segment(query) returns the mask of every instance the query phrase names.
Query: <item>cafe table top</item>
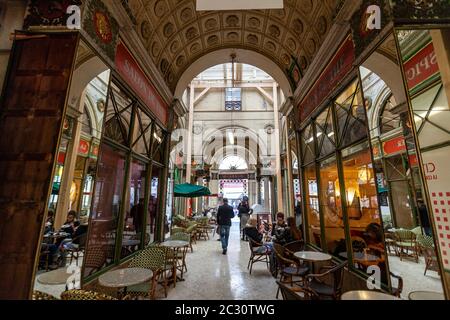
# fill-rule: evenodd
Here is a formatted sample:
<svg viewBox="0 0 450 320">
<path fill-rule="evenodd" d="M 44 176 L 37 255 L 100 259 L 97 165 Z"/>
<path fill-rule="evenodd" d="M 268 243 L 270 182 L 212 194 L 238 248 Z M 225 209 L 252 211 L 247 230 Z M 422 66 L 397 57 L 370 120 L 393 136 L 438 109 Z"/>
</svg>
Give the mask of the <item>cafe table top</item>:
<svg viewBox="0 0 450 320">
<path fill-rule="evenodd" d="M 100 276 L 98 280 L 100 285 L 105 287 L 116 288 L 121 288 L 136 285 L 147 281 L 151 279 L 154 273 L 149 269 L 141 268 L 124 268 L 121 269 L 110 271 Z"/>
<path fill-rule="evenodd" d="M 189 246 L 189 242 L 180 240 L 168 240 L 166 241 L 161 243 L 160 245 L 165 247 L 176 248 L 180 248 L 184 247 Z"/>
<path fill-rule="evenodd" d="M 377 261 L 381 259 L 380 257 L 370 254 L 362 252 L 353 252 L 353 256 L 354 260 L 359 261 L 365 261 L 369 262 L 373 261 Z M 343 252 L 338 255 L 340 256 L 347 259 L 348 257 L 348 256 L 347 252 Z"/>
<path fill-rule="evenodd" d="M 430 291 L 412 291 L 408 296 L 409 300 L 445 300 L 445 297 L 443 293 Z"/>
<path fill-rule="evenodd" d="M 362 290 L 355 290 L 357 291 L 352 291 L 346 292 L 341 296 L 341 300 L 403 300 L 395 296 L 380 292 L 376 291 Z"/>
<path fill-rule="evenodd" d="M 326 261 L 332 260 L 332 256 L 328 254 L 314 251 L 298 251 L 300 252 L 295 252 L 294 255 L 295 256 L 300 259 L 303 260 L 315 262 Z"/>
</svg>

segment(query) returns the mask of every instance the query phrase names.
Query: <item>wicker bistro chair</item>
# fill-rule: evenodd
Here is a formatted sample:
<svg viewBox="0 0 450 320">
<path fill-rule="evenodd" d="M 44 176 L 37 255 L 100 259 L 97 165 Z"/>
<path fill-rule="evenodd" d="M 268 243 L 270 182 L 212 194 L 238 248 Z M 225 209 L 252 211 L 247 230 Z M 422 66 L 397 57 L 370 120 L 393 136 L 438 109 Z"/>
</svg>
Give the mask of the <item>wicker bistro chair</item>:
<svg viewBox="0 0 450 320">
<path fill-rule="evenodd" d="M 311 300 L 312 295 L 311 292 L 299 287 L 290 287 L 283 283 L 279 281 L 276 281 L 277 284 L 282 296 L 283 300 Z"/>
<path fill-rule="evenodd" d="M 409 230 L 403 229 L 399 229 L 395 231 L 395 244 L 398 249 L 398 252 L 401 262 L 404 257 L 409 257 L 414 259 L 417 264 L 419 261 L 418 248 L 416 240 L 416 234 Z"/>
<path fill-rule="evenodd" d="M 424 275 L 426 275 L 427 271 L 430 270 L 435 271 L 439 273 L 439 266 L 436 254 L 433 238 L 429 236 L 425 235 L 418 235 L 417 238 L 417 243 L 420 250 L 424 257 L 425 261 L 425 268 Z"/>
<path fill-rule="evenodd" d="M 63 292 L 61 295 L 61 299 L 64 300 L 119 300 L 115 298 L 105 294 L 93 291 L 81 290 L 70 290 Z"/>
<path fill-rule="evenodd" d="M 32 295 L 32 300 L 59 300 L 59 299 L 50 294 L 35 290 Z"/>
<path fill-rule="evenodd" d="M 185 272 L 187 272 L 186 258 L 187 252 L 187 248 L 180 248 L 178 252 L 177 260 L 179 263 L 179 265 L 177 265 L 178 270 L 180 270 L 181 274 L 181 278 L 183 278 L 184 271 Z M 190 243 L 191 239 L 190 234 L 186 233 L 176 233 L 178 234 L 174 234 L 167 240 L 174 240 L 185 241 L 189 243 Z"/>
<path fill-rule="evenodd" d="M 152 270 L 153 274 L 152 278 L 150 282 L 128 287 L 127 290 L 127 295 L 131 297 L 138 297 L 155 299 L 157 285 L 162 284 L 165 296 L 167 298 L 167 289 L 168 283 L 165 272 L 166 270 L 166 251 L 163 247 L 153 246 L 149 246 L 131 260 L 128 266 L 130 268 L 144 268 Z"/>
<path fill-rule="evenodd" d="M 291 259 L 294 260 L 301 260 L 294 256 L 295 251 L 296 252 L 303 251 L 305 247 L 305 242 L 302 240 L 297 240 L 299 241 L 294 241 L 286 244 L 284 245 L 285 251 L 286 256 Z"/>
<path fill-rule="evenodd" d="M 250 251 L 250 255 L 247 268 L 251 274 L 253 266 L 254 263 L 261 262 L 266 263 L 266 264 L 269 269 L 269 257 L 271 253 L 268 249 L 261 253 L 257 251 L 259 248 L 265 246 L 261 243 L 255 242 L 255 241 L 249 238 L 249 242 L 248 240 Z"/>
<path fill-rule="evenodd" d="M 294 260 L 289 258 L 288 253 L 284 247 L 278 243 L 274 243 L 273 245 L 280 273 L 280 282 L 284 284 L 289 283 L 292 287 L 296 283 L 303 284 L 305 277 L 309 272 L 309 268 L 299 263 L 298 260 Z M 280 288 L 278 288 L 276 298 L 278 298 L 280 292 Z M 294 277 L 299 277 L 300 280 L 294 281 Z"/>
<path fill-rule="evenodd" d="M 337 265 L 330 266 L 326 266 L 322 268 L 319 274 L 310 274 L 306 275 L 305 280 L 302 287 L 306 292 L 310 293 L 313 300 L 339 300 L 342 294 L 342 290 L 344 277 L 344 269 L 347 265 L 349 261 L 345 261 Z M 324 279 L 331 278 L 331 284 L 325 283 Z"/>
</svg>

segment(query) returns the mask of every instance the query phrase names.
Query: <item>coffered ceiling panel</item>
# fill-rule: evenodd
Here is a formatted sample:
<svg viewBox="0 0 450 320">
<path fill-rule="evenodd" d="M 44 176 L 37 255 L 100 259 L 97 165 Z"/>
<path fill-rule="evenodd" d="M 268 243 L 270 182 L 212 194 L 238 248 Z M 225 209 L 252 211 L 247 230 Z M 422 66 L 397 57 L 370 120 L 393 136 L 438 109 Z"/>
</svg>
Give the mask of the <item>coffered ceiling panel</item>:
<svg viewBox="0 0 450 320">
<path fill-rule="evenodd" d="M 287 73 L 293 59 L 297 59 L 298 63 L 305 71 L 320 47 L 332 23 L 338 7 L 340 0 L 284 0 L 285 8 L 274 10 L 220 11 L 208 11 L 196 12 L 195 0 L 127 0 L 127 4 L 137 23 L 135 28 L 148 51 L 150 56 L 162 74 L 169 87 L 174 90 L 178 79 L 191 63 L 203 55 L 218 49 L 227 48 L 239 48 L 253 50 L 263 54 L 279 65 L 281 69 Z"/>
</svg>

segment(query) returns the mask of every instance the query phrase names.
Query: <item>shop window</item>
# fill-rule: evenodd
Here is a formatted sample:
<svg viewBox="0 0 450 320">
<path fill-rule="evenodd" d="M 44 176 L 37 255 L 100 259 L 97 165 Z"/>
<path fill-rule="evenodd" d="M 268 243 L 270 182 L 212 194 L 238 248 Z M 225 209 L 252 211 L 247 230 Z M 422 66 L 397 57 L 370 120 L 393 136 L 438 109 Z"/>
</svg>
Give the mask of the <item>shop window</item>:
<svg viewBox="0 0 450 320">
<path fill-rule="evenodd" d="M 400 128 L 402 124 L 400 115 L 396 109 L 396 103 L 392 94 L 386 101 L 379 119 L 380 133 L 384 134 L 396 129 Z"/>
<path fill-rule="evenodd" d="M 106 144 L 102 144 L 100 152 L 100 158 L 98 164 L 97 180 L 95 186 L 95 196 L 93 200 L 93 207 L 90 226 L 91 229 L 87 245 L 89 254 L 85 257 L 84 264 L 85 269 L 84 276 L 88 276 L 99 271 L 103 268 L 114 263 L 116 238 L 118 221 L 120 214 L 120 209 L 122 202 L 122 194 L 124 186 L 126 159 L 126 154 Z"/>
<path fill-rule="evenodd" d="M 139 154 L 149 158 L 151 157 L 151 150 L 152 135 L 151 137 L 152 129 L 152 121 L 150 117 L 144 112 L 138 108 L 136 108 L 136 117 L 135 124 L 136 122 L 135 129 L 136 133 L 134 135 L 135 139 L 132 145 L 133 151 Z"/>
<path fill-rule="evenodd" d="M 312 125 L 309 125 L 302 131 L 301 136 L 301 143 L 302 161 L 305 165 L 315 160 L 314 136 L 313 132 Z"/>
<path fill-rule="evenodd" d="M 335 103 L 338 126 L 338 131 L 340 139 L 340 146 L 343 147 L 347 146 L 364 138 L 367 136 L 367 131 L 365 109 L 359 86 L 359 82 L 356 81 L 351 85 L 336 99 Z"/>
<path fill-rule="evenodd" d="M 130 178 L 128 192 L 126 195 L 127 200 L 126 203 L 126 207 L 124 217 L 124 224 L 121 254 L 121 259 L 131 254 L 139 249 L 141 243 L 145 210 L 145 204 L 146 172 L 146 165 L 138 160 L 132 160 L 130 168 Z M 149 238 L 150 234 L 146 237 Z"/>
<path fill-rule="evenodd" d="M 314 164 L 304 167 L 304 173 L 305 181 L 304 179 L 305 188 L 304 188 L 306 197 L 305 200 L 306 209 L 306 213 L 308 221 L 309 242 L 314 245 L 320 248 L 321 246 L 321 226 L 319 210 L 318 189 L 316 173 L 316 168 Z"/>
<path fill-rule="evenodd" d="M 129 137 L 131 120 L 132 108 L 135 103 L 126 93 L 120 90 L 118 86 L 112 83 L 110 93 L 108 105 L 108 111 L 106 119 L 104 136 L 120 144 L 127 146 L 129 145 Z"/>
<path fill-rule="evenodd" d="M 385 248 L 383 240 L 383 232 L 382 223 L 379 211 L 376 184 L 371 157 L 371 153 L 367 142 L 360 145 L 343 150 L 343 174 L 345 178 L 344 182 L 346 191 L 345 200 L 349 222 L 353 260 L 356 268 L 366 273 L 368 267 L 375 265 L 380 267 L 382 274 L 383 283 L 386 283 L 386 265 Z"/>
<path fill-rule="evenodd" d="M 322 158 L 330 154 L 335 151 L 335 131 L 333 127 L 332 108 L 328 108 L 320 114 L 316 120 L 316 135 L 318 143 L 318 157 Z"/>
<path fill-rule="evenodd" d="M 328 252 L 337 256 L 342 252 L 346 252 L 344 225 L 343 217 L 341 207 L 341 198 L 339 186 L 339 179 L 337 165 L 335 156 L 334 156 L 320 163 L 320 206 L 325 228 L 326 247 Z"/>
</svg>

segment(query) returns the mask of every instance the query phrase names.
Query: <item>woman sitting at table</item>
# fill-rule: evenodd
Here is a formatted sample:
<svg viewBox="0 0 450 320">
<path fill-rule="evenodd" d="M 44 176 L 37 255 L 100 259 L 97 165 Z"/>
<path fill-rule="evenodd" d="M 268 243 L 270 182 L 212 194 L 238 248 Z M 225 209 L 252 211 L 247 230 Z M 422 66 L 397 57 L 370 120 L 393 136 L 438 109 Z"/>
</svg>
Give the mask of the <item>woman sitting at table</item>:
<svg viewBox="0 0 450 320">
<path fill-rule="evenodd" d="M 280 212 L 276 215 L 277 220 L 275 224 L 273 225 L 272 230 L 272 237 L 274 242 L 278 243 L 283 245 L 287 243 L 286 240 L 286 230 L 288 227 L 284 219 L 284 214 Z"/>
<path fill-rule="evenodd" d="M 259 244 L 264 244 L 256 249 L 255 252 L 258 253 L 262 253 L 271 252 L 273 248 L 273 244 L 269 242 L 263 243 L 264 233 L 264 225 L 261 225 L 259 229 L 257 227 L 257 219 L 255 218 L 250 218 L 247 224 L 243 230 L 243 233 L 250 239 Z"/>
<path fill-rule="evenodd" d="M 287 227 L 285 230 L 284 238 L 286 243 L 290 243 L 290 242 L 302 240 L 302 233 L 298 228 L 296 224 L 296 220 L 294 217 L 291 217 L 287 218 Z"/>
</svg>

